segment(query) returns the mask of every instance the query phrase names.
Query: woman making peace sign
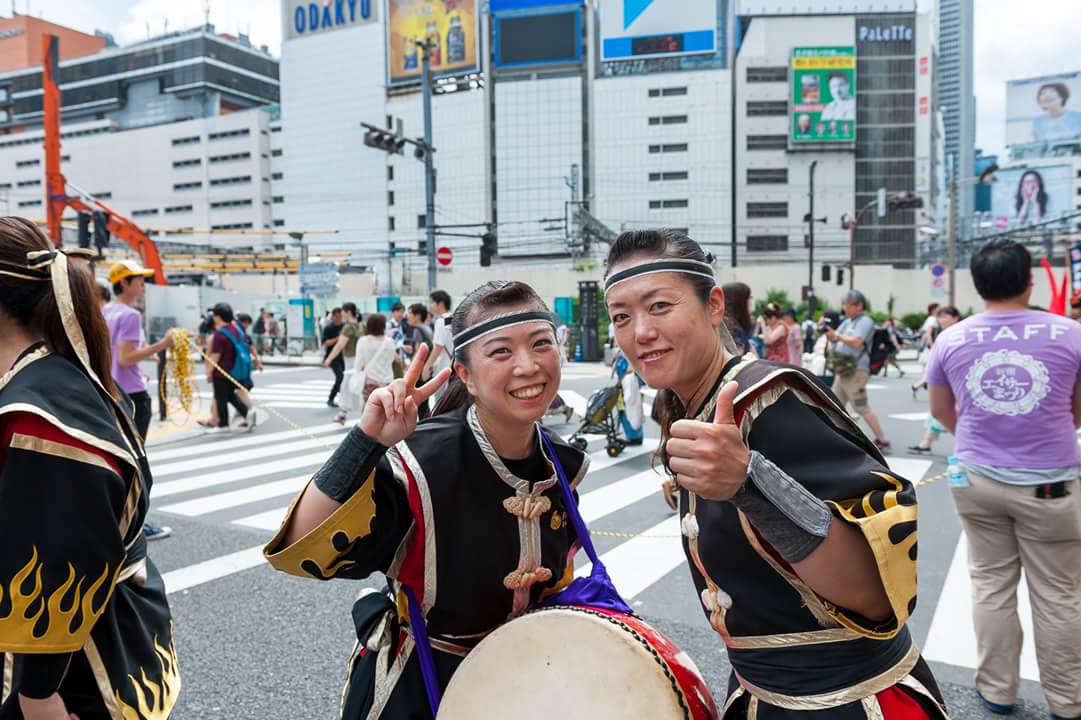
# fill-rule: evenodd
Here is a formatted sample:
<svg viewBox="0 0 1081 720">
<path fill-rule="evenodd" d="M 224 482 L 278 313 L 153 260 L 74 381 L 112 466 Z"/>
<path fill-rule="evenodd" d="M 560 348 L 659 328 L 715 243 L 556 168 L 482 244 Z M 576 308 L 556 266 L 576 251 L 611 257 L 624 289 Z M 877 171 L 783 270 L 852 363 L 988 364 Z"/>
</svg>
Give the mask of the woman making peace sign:
<svg viewBox="0 0 1081 720">
<path fill-rule="evenodd" d="M 343 699 L 344 718 L 429 718 L 437 699 L 466 653 L 491 631 L 566 584 L 572 576 L 576 541 L 550 457 L 542 445 L 540 423 L 560 384 L 560 359 L 552 316 L 532 288 L 519 282 L 489 282 L 464 299 L 453 316 L 455 375 L 448 368 L 417 389 L 415 385 L 429 349 L 421 344 L 405 376 L 370 394 L 359 423 L 300 495 L 264 554 L 276 569 L 314 579 L 361 578 L 380 572 L 388 578 L 388 592 L 362 594 L 353 609 L 358 638 Z M 548 439 L 574 488 L 588 466 L 588 457 L 553 437 Z M 417 408 L 451 377 L 450 384 L 432 418 L 417 424 Z"/>
<path fill-rule="evenodd" d="M 912 484 L 892 473 L 876 447 L 863 435 L 829 391 L 802 369 L 734 353 L 724 322 L 724 291 L 716 286 L 710 261 L 699 245 L 680 233 L 665 230 L 626 232 L 616 239 L 609 253 L 605 295 L 617 342 L 646 384 L 661 390 L 654 405 L 660 412 L 663 463 L 678 485 L 685 553 L 709 623 L 726 644 L 733 671 L 723 717 L 765 720 L 812 717 L 840 720 L 872 718 L 945 718 L 938 688 L 904 624 L 916 603 L 916 497 Z"/>
</svg>

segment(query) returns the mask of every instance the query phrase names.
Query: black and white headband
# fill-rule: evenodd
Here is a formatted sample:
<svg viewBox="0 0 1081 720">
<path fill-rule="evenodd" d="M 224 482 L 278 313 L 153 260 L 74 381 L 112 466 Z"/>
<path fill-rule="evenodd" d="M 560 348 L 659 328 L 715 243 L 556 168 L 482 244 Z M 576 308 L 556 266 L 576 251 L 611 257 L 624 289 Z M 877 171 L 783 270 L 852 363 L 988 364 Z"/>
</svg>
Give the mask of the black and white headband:
<svg viewBox="0 0 1081 720">
<path fill-rule="evenodd" d="M 473 342 L 496 331 L 510 327 L 529 323 L 542 322 L 548 323 L 554 329 L 556 325 L 553 315 L 549 311 L 532 310 L 507 314 L 494 317 L 481 322 L 466 329 L 453 336 L 454 350 L 456 354 Z"/>
<path fill-rule="evenodd" d="M 642 263 L 613 274 L 605 282 L 605 294 L 617 284 L 637 276 L 665 272 L 677 272 L 707 278 L 715 282 L 712 266 L 708 263 L 694 260 L 682 259 L 661 258 Z"/>
</svg>

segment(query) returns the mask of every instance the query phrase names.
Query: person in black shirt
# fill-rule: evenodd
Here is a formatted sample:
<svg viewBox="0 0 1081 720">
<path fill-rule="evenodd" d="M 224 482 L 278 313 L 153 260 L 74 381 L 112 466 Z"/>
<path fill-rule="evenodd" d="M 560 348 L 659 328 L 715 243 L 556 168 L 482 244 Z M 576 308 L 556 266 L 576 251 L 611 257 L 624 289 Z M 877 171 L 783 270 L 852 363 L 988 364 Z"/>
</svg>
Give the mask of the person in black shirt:
<svg viewBox="0 0 1081 720">
<path fill-rule="evenodd" d="M 343 327 L 341 307 L 335 307 L 331 312 L 330 322 L 324 327 L 322 335 L 322 343 L 324 350 L 324 359 L 326 359 L 335 345 Z M 343 356 L 339 354 L 330 364 L 330 368 L 334 374 L 334 381 L 327 402 L 328 407 L 337 407 L 335 400 L 340 390 L 345 370 Z"/>
</svg>

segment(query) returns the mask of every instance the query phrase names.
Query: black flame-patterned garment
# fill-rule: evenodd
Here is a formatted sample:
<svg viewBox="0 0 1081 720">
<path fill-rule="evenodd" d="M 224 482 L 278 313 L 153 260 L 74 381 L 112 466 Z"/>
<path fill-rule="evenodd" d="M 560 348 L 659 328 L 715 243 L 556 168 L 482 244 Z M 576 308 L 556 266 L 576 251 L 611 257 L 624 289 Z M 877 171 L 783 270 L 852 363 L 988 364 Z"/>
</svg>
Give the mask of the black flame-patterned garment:
<svg viewBox="0 0 1081 720">
<path fill-rule="evenodd" d="M 892 609 L 892 617 L 877 624 L 816 595 L 731 503 L 702 500 L 681 489 L 680 508 L 684 550 L 709 624 L 724 640 L 733 669 L 723 718 L 775 719 L 817 717 L 836 719 L 946 718 L 938 687 L 905 625 L 917 600 L 917 501 L 913 484 L 890 470 L 883 456 L 839 404 L 832 392 L 804 369 L 747 356 L 728 362 L 695 419 L 709 422 L 713 418 L 719 389 L 733 379 L 739 384 L 733 415 L 748 446 L 764 455 L 831 508 L 835 519 L 857 527 L 869 544 Z"/>
<path fill-rule="evenodd" d="M 22 718 L 18 697 L 45 698 L 58 691 L 69 712 L 81 717 L 117 720 L 164 720 L 176 702 L 181 683 L 173 640 L 171 617 L 161 576 L 147 556 L 142 527 L 148 506 L 151 478 L 142 443 L 123 409 L 81 370 L 67 360 L 38 346 L 25 353 L 0 381 L 0 719 Z"/>
</svg>

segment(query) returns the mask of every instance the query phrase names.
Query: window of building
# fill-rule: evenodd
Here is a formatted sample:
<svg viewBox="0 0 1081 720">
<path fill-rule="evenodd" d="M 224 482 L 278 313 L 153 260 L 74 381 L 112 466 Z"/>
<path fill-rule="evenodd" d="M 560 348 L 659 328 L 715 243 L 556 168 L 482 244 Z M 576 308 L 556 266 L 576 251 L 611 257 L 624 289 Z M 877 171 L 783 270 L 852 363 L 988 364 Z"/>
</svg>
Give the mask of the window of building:
<svg viewBox="0 0 1081 720">
<path fill-rule="evenodd" d="M 275 204 L 279 204 L 284 203 L 284 196 L 279 195 L 277 196 L 273 196 L 271 201 Z"/>
<path fill-rule="evenodd" d="M 61 158 L 61 162 L 68 162 L 72 159 L 70 155 L 62 155 Z"/>
<path fill-rule="evenodd" d="M 203 185 L 202 181 L 193 181 L 195 182 L 176 183 L 173 185 L 174 191 L 188 191 L 201 189 Z"/>
<path fill-rule="evenodd" d="M 417 225 L 418 229 L 426 229 L 426 214 L 421 214 L 417 216 Z"/>
<path fill-rule="evenodd" d="M 749 235 L 747 238 L 747 252 L 783 252 L 788 250 L 788 237 L 785 235 Z"/>
<path fill-rule="evenodd" d="M 233 130 L 210 133 L 208 136 L 208 140 L 212 141 L 216 140 L 239 137 L 250 136 L 250 130 L 247 128 Z"/>
<path fill-rule="evenodd" d="M 276 127 L 271 127 L 270 132 L 273 133 L 278 133 L 282 131 L 282 128 L 279 126 L 274 126 Z"/>
<path fill-rule="evenodd" d="M 748 168 L 746 178 L 748 184 L 787 184 L 788 180 L 788 168 Z"/>
<path fill-rule="evenodd" d="M 673 200 L 653 200 L 649 201 L 649 205 L 650 209 L 670 209 L 687 208 L 690 202 L 686 199 L 675 199 Z"/>
<path fill-rule="evenodd" d="M 216 156 L 212 156 L 208 159 L 211 164 L 217 164 L 243 160 L 247 160 L 251 158 L 251 152 L 243 152 L 241 153 L 236 153 Z"/>
<path fill-rule="evenodd" d="M 272 149 L 271 154 L 272 157 L 281 157 L 283 154 L 283 150 L 281 149 Z"/>
<path fill-rule="evenodd" d="M 12 188 L 12 184 L 10 182 L 6 182 L 4 183 L 0 183 L 0 190 L 7 190 Z"/>
<path fill-rule="evenodd" d="M 648 97 L 674 96 L 688 95 L 688 87 L 668 87 L 666 88 L 653 88 L 648 90 Z"/>
<path fill-rule="evenodd" d="M 38 207 L 42 205 L 42 200 L 31 200 L 29 201 L 20 201 L 18 204 L 18 208 Z"/>
<path fill-rule="evenodd" d="M 34 187 L 41 186 L 42 182 L 40 179 L 35 179 L 31 180 L 26 180 L 17 182 L 17 187 L 21 188 L 28 187 Z"/>
<path fill-rule="evenodd" d="M 395 231 L 396 227 L 395 226 L 395 220 L 394 216 L 388 216 L 388 231 Z"/>
<path fill-rule="evenodd" d="M 175 138 L 171 141 L 173 146 L 181 146 L 186 145 L 195 144 L 199 143 L 201 139 L 200 136 L 189 136 L 187 137 Z"/>
<path fill-rule="evenodd" d="M 664 172 L 655 172 L 649 173 L 649 181 L 655 182 L 658 181 L 671 181 L 688 180 L 690 174 L 686 171 L 668 171 Z"/>
<path fill-rule="evenodd" d="M 108 191 L 103 192 L 91 193 L 91 196 L 100 200 L 103 199 L 112 199 L 112 193 Z"/>
<path fill-rule="evenodd" d="M 784 218 L 788 217 L 788 202 L 747 202 L 747 218 Z"/>
<path fill-rule="evenodd" d="M 177 214 L 191 212 L 193 211 L 193 205 L 183 205 L 181 206 L 171 206 L 164 209 L 165 214 Z"/>
<path fill-rule="evenodd" d="M 284 176 L 282 172 L 272 173 L 272 180 L 277 181 L 278 181 L 282 180 Z"/>
<path fill-rule="evenodd" d="M 787 82 L 788 78 L 788 68 L 785 66 L 771 66 L 767 67 L 748 67 L 746 73 L 746 81 L 749 83 L 772 82 Z"/>
<path fill-rule="evenodd" d="M 387 165 L 387 181 L 394 181 L 394 165 Z"/>
<path fill-rule="evenodd" d="M 273 226 L 276 227 L 283 227 L 285 223 L 284 219 L 276 219 L 274 220 L 273 221 Z"/>
<path fill-rule="evenodd" d="M 244 176 L 237 176 L 211 179 L 209 182 L 210 186 L 214 187 L 223 186 L 230 186 L 250 183 L 252 179 L 250 175 L 246 175 Z"/>
<path fill-rule="evenodd" d="M 673 143 L 671 144 L 655 144 L 649 145 L 649 153 L 653 154 L 662 153 L 688 152 L 688 143 Z"/>
<path fill-rule="evenodd" d="M 211 202 L 210 205 L 211 209 L 220 209 L 242 207 L 249 207 L 253 204 L 252 199 L 248 198 L 244 199 L 239 199 Z"/>
<path fill-rule="evenodd" d="M 200 166 L 202 162 L 202 158 L 196 158 L 176 161 L 172 163 L 174 169 L 177 169 Z"/>
<path fill-rule="evenodd" d="M 667 125 L 686 124 L 688 121 L 688 115 L 669 115 L 667 116 L 652 116 L 648 118 L 648 123 L 650 126 L 663 125 Z"/>
<path fill-rule="evenodd" d="M 16 166 L 18 168 L 23 168 L 40 166 L 41 162 L 40 159 L 32 159 L 17 161 Z"/>
<path fill-rule="evenodd" d="M 747 102 L 747 117 L 772 116 L 787 116 L 788 112 L 788 102 L 783 101 L 751 101 Z"/>
<path fill-rule="evenodd" d="M 253 224 L 250 222 L 243 223 L 218 224 L 210 226 L 212 230 L 236 230 L 249 229 L 253 228 Z"/>
<path fill-rule="evenodd" d="M 137 209 L 132 211 L 132 217 L 156 216 L 160 213 L 158 208 L 149 208 L 147 209 Z"/>
<path fill-rule="evenodd" d="M 782 133 L 777 135 L 747 135 L 747 150 L 751 151 L 756 150 L 787 150 L 787 136 Z"/>
</svg>

